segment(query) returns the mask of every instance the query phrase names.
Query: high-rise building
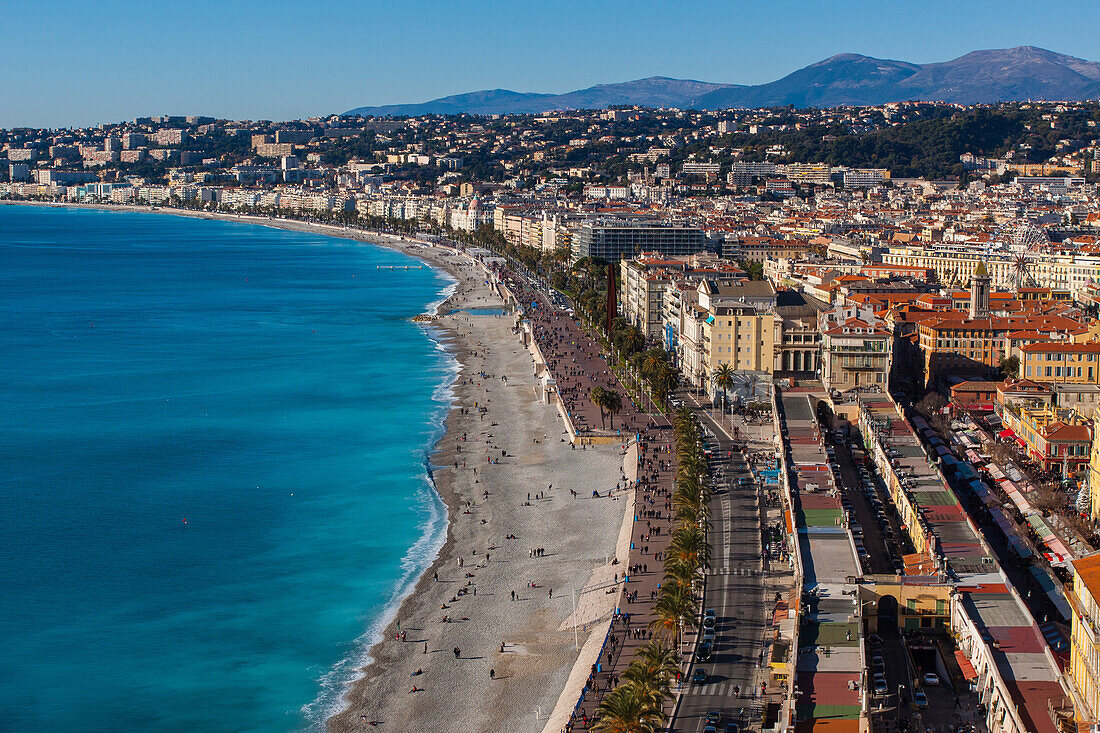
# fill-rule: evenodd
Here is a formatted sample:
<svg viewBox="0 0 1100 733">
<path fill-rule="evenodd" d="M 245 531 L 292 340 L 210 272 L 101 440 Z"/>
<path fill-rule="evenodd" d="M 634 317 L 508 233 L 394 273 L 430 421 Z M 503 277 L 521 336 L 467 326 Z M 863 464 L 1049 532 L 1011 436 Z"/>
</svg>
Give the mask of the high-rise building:
<svg viewBox="0 0 1100 733">
<path fill-rule="evenodd" d="M 644 251 L 655 252 L 665 255 L 687 255 L 702 251 L 705 246 L 705 235 L 701 229 L 684 225 L 637 221 L 603 220 L 583 224 L 572 241 L 572 256 L 574 260 L 590 257 L 616 262 L 624 257 L 633 257 Z"/>
</svg>

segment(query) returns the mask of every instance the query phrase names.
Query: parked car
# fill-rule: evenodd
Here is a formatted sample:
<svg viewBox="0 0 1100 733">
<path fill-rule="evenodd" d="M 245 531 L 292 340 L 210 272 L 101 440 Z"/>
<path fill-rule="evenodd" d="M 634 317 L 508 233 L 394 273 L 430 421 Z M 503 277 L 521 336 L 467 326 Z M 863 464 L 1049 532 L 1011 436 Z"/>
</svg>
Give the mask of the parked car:
<svg viewBox="0 0 1100 733">
<path fill-rule="evenodd" d="M 928 708 L 928 700 L 926 694 L 921 690 L 916 690 L 913 695 L 913 701 L 916 706 L 920 708 Z"/>
</svg>

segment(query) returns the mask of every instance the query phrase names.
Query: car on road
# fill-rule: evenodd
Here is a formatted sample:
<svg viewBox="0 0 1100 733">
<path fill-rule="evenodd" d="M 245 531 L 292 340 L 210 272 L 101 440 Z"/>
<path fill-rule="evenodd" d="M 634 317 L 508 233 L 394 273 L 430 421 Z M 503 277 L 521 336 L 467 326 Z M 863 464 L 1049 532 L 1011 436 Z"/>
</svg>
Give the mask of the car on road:
<svg viewBox="0 0 1100 733">
<path fill-rule="evenodd" d="M 725 729 L 725 733 L 739 733 L 740 729 L 738 723 L 734 722 L 731 722 L 726 725 Z"/>
<path fill-rule="evenodd" d="M 916 690 L 913 695 L 913 701 L 916 706 L 920 708 L 927 708 L 929 703 L 926 694 L 921 690 Z"/>
<path fill-rule="evenodd" d="M 696 669 L 692 676 L 692 680 L 693 684 L 705 684 L 707 680 L 707 674 L 705 670 L 701 669 Z"/>
<path fill-rule="evenodd" d="M 704 643 L 707 642 L 713 643 L 715 638 L 715 630 L 712 628 L 708 628 L 704 627 L 702 634 L 702 639 Z"/>
<path fill-rule="evenodd" d="M 704 628 L 712 628 L 715 626 L 716 618 L 714 615 L 705 615 L 702 623 Z"/>
<path fill-rule="evenodd" d="M 875 677 L 873 685 L 874 694 L 883 695 L 887 694 L 889 688 L 884 678 Z"/>
<path fill-rule="evenodd" d="M 719 711 L 711 710 L 706 713 L 705 720 L 706 724 L 716 726 L 720 723 L 721 719 L 721 714 Z"/>
<path fill-rule="evenodd" d="M 924 684 L 930 686 L 936 686 L 940 684 L 940 680 L 937 674 L 932 672 L 924 673 L 923 680 Z"/>
<path fill-rule="evenodd" d="M 697 660 L 706 662 L 705 661 L 709 660 L 713 649 L 713 644 L 709 641 L 704 641 L 699 647 L 697 655 Z"/>
<path fill-rule="evenodd" d="M 718 733 L 716 726 L 712 725 L 706 725 L 703 729 L 702 733 Z"/>
</svg>

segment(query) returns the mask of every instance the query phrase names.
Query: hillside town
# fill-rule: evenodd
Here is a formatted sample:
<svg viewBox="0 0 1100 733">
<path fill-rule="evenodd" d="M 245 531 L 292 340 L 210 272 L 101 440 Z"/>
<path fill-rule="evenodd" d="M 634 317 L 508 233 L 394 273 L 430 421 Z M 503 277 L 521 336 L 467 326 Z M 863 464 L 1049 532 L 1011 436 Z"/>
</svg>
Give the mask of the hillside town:
<svg viewBox="0 0 1100 733">
<path fill-rule="evenodd" d="M 715 454 L 742 467 L 772 509 L 761 548 L 768 593 L 764 642 L 744 694 L 761 730 L 957 730 L 1062 732 L 1100 723 L 1100 242 L 1100 104 L 1075 102 L 969 106 L 916 102 L 819 110 L 780 109 L 709 112 L 631 108 L 509 116 L 329 117 L 283 123 L 164 116 L 85 129 L 0 131 L 0 200 L 171 208 L 253 217 L 287 218 L 383 231 L 456 245 L 501 273 L 554 296 L 550 302 L 600 336 L 633 400 L 699 407 Z M 913 130 L 951 140 L 932 150 L 906 143 Z M 705 622 L 690 638 L 706 645 Z M 773 431 L 750 439 L 756 425 Z"/>
</svg>

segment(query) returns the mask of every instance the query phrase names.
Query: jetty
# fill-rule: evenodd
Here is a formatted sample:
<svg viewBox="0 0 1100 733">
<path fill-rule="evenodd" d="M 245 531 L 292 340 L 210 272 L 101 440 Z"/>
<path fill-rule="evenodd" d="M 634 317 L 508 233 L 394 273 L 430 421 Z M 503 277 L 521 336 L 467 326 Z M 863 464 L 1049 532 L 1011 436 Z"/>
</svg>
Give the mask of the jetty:
<svg viewBox="0 0 1100 733">
<path fill-rule="evenodd" d="M 421 265 L 406 265 L 402 266 L 392 265 L 388 265 L 384 266 L 380 265 L 377 266 L 377 270 L 400 270 L 421 269 L 424 267 Z"/>
</svg>

